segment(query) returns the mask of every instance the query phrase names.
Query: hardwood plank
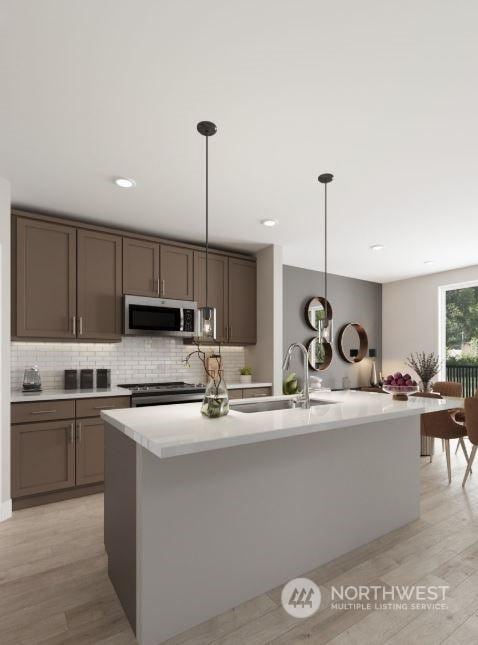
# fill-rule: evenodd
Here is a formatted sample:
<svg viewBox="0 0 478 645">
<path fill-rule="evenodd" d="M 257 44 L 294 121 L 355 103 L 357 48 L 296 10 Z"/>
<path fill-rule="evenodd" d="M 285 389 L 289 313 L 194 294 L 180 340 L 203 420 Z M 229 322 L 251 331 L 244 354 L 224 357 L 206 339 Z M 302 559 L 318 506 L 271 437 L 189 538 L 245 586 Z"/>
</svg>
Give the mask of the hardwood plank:
<svg viewBox="0 0 478 645">
<path fill-rule="evenodd" d="M 337 645 L 381 645 L 385 643 L 407 643 L 459 645 L 478 642 L 478 490 L 473 474 L 464 491 L 460 486 L 465 464 L 462 455 L 452 456 L 452 484 L 448 486 L 444 454 L 438 452 L 432 464 L 421 463 L 423 517 L 305 574 L 320 585 L 323 597 L 321 610 L 307 620 L 292 619 L 280 606 L 280 586 L 167 641 L 167 645 L 266 645 L 281 645 L 333 643 Z M 13 518 L 0 525 L 0 640 L 3 645 L 132 645 L 136 642 L 107 575 L 103 539 L 103 495 L 94 495 L 14 512 Z M 410 611 L 338 610 L 330 608 L 331 584 L 392 585 L 403 584 L 445 584 L 450 586 L 447 611 Z"/>
</svg>

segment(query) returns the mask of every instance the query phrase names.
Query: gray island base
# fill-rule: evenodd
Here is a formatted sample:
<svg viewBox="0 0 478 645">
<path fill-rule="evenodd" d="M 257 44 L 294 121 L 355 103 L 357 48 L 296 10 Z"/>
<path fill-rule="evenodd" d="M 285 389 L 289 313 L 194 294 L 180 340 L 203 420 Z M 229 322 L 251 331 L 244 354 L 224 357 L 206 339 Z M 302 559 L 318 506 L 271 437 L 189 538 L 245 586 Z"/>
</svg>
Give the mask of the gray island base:
<svg viewBox="0 0 478 645">
<path fill-rule="evenodd" d="M 105 453 L 105 537 L 110 577 L 141 645 L 156 645 L 171 637 L 395 529 L 419 517 L 419 413 L 418 407 L 412 414 L 304 434 L 299 430 L 292 436 L 162 458 L 118 429 L 122 411 L 103 414 L 107 423 Z"/>
</svg>

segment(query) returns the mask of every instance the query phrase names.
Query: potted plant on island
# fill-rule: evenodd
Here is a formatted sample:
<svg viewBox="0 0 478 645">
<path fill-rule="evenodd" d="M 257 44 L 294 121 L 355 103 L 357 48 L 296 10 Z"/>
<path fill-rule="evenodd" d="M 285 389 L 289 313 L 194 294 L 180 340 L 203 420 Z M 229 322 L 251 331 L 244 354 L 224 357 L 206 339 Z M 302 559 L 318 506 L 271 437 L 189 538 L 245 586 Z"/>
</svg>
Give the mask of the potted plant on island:
<svg viewBox="0 0 478 645">
<path fill-rule="evenodd" d="M 197 349 L 189 353 L 184 360 L 186 366 L 190 368 L 190 360 L 195 355 L 201 362 L 207 377 L 207 381 L 203 401 L 201 407 L 201 413 L 205 416 L 211 418 L 217 418 L 225 416 L 229 413 L 229 399 L 226 384 L 223 375 L 221 349 L 219 345 L 217 354 L 212 355 L 216 362 L 217 368 L 212 368 L 205 353 L 201 348 L 199 342 L 194 342 Z"/>
<path fill-rule="evenodd" d="M 405 361 L 407 365 L 416 373 L 419 378 L 422 392 L 428 392 L 430 389 L 431 381 L 440 372 L 440 361 L 436 354 L 432 352 L 428 354 L 423 351 L 422 352 L 412 353 Z"/>
<path fill-rule="evenodd" d="M 252 368 L 248 366 L 245 366 L 240 369 L 240 383 L 251 383 L 252 379 Z"/>
</svg>

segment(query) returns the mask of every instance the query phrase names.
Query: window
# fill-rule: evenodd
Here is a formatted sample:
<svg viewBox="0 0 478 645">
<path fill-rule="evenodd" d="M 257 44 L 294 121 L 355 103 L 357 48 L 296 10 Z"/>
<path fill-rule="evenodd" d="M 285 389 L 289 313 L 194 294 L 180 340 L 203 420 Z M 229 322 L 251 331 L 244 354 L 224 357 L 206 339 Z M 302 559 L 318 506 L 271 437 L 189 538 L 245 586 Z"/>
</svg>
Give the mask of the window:
<svg viewBox="0 0 478 645">
<path fill-rule="evenodd" d="M 465 396 L 473 396 L 478 388 L 478 283 L 474 284 L 467 283 L 462 285 L 450 285 L 441 289 L 441 308 L 442 326 L 441 355 L 444 366 L 442 376 L 448 380 L 462 382 Z"/>
</svg>

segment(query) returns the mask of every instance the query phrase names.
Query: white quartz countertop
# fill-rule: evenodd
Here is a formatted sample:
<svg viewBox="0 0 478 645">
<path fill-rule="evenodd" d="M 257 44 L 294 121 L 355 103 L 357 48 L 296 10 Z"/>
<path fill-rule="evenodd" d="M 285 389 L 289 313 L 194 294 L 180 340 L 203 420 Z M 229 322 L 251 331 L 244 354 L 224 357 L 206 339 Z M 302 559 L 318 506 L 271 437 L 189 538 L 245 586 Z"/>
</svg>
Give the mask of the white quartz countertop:
<svg viewBox="0 0 478 645">
<path fill-rule="evenodd" d="M 127 396 L 131 396 L 131 391 L 125 388 L 115 387 L 101 389 L 76 389 L 72 390 L 56 389 L 47 389 L 40 392 L 33 392 L 11 391 L 11 403 L 17 403 L 30 402 L 67 399 L 92 398 L 95 397 L 104 397 Z"/>
<path fill-rule="evenodd" d="M 103 389 L 76 389 L 72 390 L 58 389 L 46 389 L 40 392 L 32 392 L 26 393 L 20 390 L 11 391 L 11 403 L 16 403 L 32 401 L 42 401 L 68 399 L 74 399 L 96 397 L 123 396 L 131 396 L 131 391 L 125 388 L 113 386 L 111 388 Z M 251 383 L 237 383 L 227 384 L 228 389 L 242 389 L 266 387 L 272 387 L 272 383 L 268 382 L 253 382 Z"/>
<path fill-rule="evenodd" d="M 201 403 L 194 403 L 104 411 L 100 414 L 105 421 L 160 458 L 165 458 L 293 436 L 331 430 L 397 418 L 418 415 L 424 412 L 462 407 L 464 399 L 452 398 L 442 399 L 412 398 L 406 402 L 394 401 L 390 395 L 355 391 L 313 393 L 310 398 L 327 401 L 327 405 L 318 405 L 307 409 L 291 409 L 252 413 L 241 413 L 235 407 L 241 403 L 236 400 L 228 415 L 218 419 L 205 418 L 200 412 Z M 285 397 L 263 397 L 259 399 L 242 399 L 243 402 L 272 400 Z"/>
</svg>

